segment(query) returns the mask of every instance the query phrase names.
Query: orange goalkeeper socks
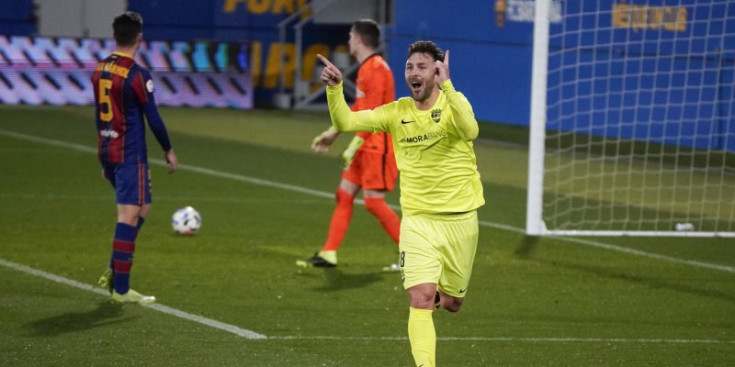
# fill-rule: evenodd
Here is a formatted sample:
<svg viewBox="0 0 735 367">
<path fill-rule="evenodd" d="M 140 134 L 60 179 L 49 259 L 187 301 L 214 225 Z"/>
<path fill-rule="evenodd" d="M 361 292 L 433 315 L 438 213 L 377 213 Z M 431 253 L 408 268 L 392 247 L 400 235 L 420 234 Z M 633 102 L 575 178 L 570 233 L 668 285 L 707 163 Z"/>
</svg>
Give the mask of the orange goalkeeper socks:
<svg viewBox="0 0 735 367">
<path fill-rule="evenodd" d="M 353 210 L 353 203 L 354 197 L 342 189 L 341 188 L 337 190 L 336 197 L 336 205 L 331 220 L 327 240 L 321 251 L 335 251 L 339 248 L 351 221 Z"/>
<path fill-rule="evenodd" d="M 396 213 L 388 206 L 383 198 L 365 198 L 365 203 L 366 209 L 378 219 L 381 225 L 388 235 L 398 244 L 399 240 L 400 226 L 400 220 Z"/>
</svg>

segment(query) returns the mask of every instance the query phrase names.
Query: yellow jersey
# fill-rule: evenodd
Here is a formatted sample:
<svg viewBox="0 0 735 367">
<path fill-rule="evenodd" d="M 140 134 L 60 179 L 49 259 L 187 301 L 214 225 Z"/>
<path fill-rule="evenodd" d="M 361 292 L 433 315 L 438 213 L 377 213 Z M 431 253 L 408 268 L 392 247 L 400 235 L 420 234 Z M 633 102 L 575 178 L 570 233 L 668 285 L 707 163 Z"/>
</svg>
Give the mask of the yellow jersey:
<svg viewBox="0 0 735 367">
<path fill-rule="evenodd" d="M 398 168 L 401 174 L 401 206 L 405 215 L 422 214 L 444 214 L 468 212 L 476 209 L 484 204 L 483 191 L 472 141 L 478 136 L 479 128 L 470 104 L 463 94 L 455 90 L 450 80 L 442 82 L 438 98 L 433 107 L 426 111 L 417 109 L 412 98 L 406 97 L 371 110 L 352 112 L 345 101 L 342 84 L 327 88 L 327 97 L 333 126 L 339 131 L 349 131 L 386 132 L 391 134 Z"/>
</svg>

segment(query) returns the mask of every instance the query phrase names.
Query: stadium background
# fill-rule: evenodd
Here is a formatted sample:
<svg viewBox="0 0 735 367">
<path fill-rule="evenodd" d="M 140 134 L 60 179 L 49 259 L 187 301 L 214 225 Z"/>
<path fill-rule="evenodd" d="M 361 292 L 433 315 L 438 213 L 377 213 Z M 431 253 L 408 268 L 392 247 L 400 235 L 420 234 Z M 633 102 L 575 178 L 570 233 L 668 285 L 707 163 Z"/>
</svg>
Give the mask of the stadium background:
<svg viewBox="0 0 735 367">
<path fill-rule="evenodd" d="M 107 260 L 114 209 L 110 188 L 99 178 L 91 109 L 81 101 L 82 106 L 31 105 L 27 102 L 0 105 L 0 319 L 0 365 L 98 365 L 409 366 L 412 362 L 405 335 L 406 301 L 398 276 L 378 270 L 395 259 L 392 245 L 366 211 L 357 209 L 336 272 L 297 271 L 293 261 L 313 252 L 323 236 L 332 209 L 339 145 L 326 157 L 309 152 L 309 140 L 325 128 L 328 118 L 324 112 L 161 107 L 182 164 L 180 171 L 168 176 L 163 162 L 152 155 L 156 202 L 141 237 L 133 282 L 136 288 L 157 295 L 161 306 L 267 335 L 268 339 L 247 339 L 230 331 L 141 307 L 115 307 L 94 283 Z M 459 314 L 436 313 L 441 365 L 730 366 L 734 350 L 735 260 L 732 238 L 530 238 L 523 236 L 527 152 L 526 148 L 531 55 L 530 1 L 462 1 L 408 1 L 392 1 L 386 35 L 391 66 L 400 77 L 407 44 L 418 38 L 433 38 L 453 52 L 452 77 L 470 99 L 483 123 L 476 149 L 488 205 L 480 209 L 481 230 L 470 298 Z M 143 13 L 147 38 L 173 50 L 196 49 L 197 42 L 218 45 L 248 44 L 251 70 L 237 70 L 238 57 L 218 65 L 220 47 L 205 47 L 211 71 L 252 75 L 254 104 L 270 105 L 279 89 L 276 25 L 296 11 L 299 1 L 254 0 L 202 2 L 129 1 L 127 8 Z M 51 21 L 32 20 L 33 2 L 25 0 L 1 0 L 0 40 L 44 35 L 38 27 L 53 26 L 72 28 L 58 37 L 89 37 L 104 52 L 111 17 L 122 11 L 111 1 L 86 0 L 86 6 L 107 6 L 103 14 L 80 21 L 79 1 L 45 0 Z M 345 44 L 347 25 L 310 26 L 305 49 L 334 51 Z M 170 228 L 170 214 L 185 205 L 194 205 L 204 216 L 203 232 L 193 237 L 174 236 Z M 25 78 L 54 88 L 40 69 Z M 18 55 L 27 61 L 49 56 L 21 50 Z M 191 70 L 154 70 L 155 74 L 187 75 Z M 3 51 L 0 70 L 14 71 Z M 397 82 L 398 95 L 406 95 L 405 86 Z M 396 206 L 398 196 L 395 192 L 387 200 Z"/>
<path fill-rule="evenodd" d="M 407 45 L 418 39 L 432 39 L 455 55 L 452 61 L 453 81 L 475 102 L 475 112 L 479 120 L 527 126 L 529 118 L 533 0 L 463 1 L 460 11 L 455 3 L 439 0 L 413 1 L 409 0 L 341 1 L 320 0 L 308 3 L 304 0 L 226 0 L 183 2 L 172 0 L 129 0 L 126 8 L 141 13 L 145 20 L 145 38 L 150 41 L 201 41 L 243 43 L 247 45 L 247 62 L 254 87 L 255 106 L 271 105 L 277 92 L 290 93 L 299 82 L 294 82 L 294 63 L 300 61 L 301 78 L 310 90 L 317 88 L 315 54 L 346 50 L 346 34 L 351 21 L 360 17 L 381 18 L 385 24 L 385 53 L 392 68 L 400 77 Z M 605 121 L 605 127 L 591 127 L 592 134 L 641 139 L 700 148 L 735 150 L 735 136 L 723 137 L 735 127 L 735 117 L 726 113 L 732 102 L 732 69 L 726 67 L 702 76 L 702 94 L 682 94 L 681 99 L 686 108 L 677 113 L 685 118 L 695 118 L 697 123 L 678 125 L 662 123 L 652 130 L 626 128 L 642 117 L 665 122 L 672 112 L 664 106 L 652 110 L 645 106 L 630 109 L 626 116 L 625 106 L 637 105 L 638 99 L 647 98 L 654 104 L 672 97 L 665 94 L 654 94 L 650 96 L 622 95 L 620 108 L 607 113 L 594 115 L 583 110 L 571 120 L 562 123 L 586 126 Z M 125 1 L 95 3 L 81 0 L 62 3 L 39 0 L 40 7 L 34 7 L 34 0 L 7 1 L 3 2 L 0 31 L 4 35 L 82 37 L 109 38 L 106 18 L 125 6 Z M 584 32 L 584 28 L 603 27 L 612 29 L 608 37 L 615 37 L 630 28 L 638 28 L 630 42 L 642 41 L 641 53 L 652 52 L 660 48 L 657 43 L 644 44 L 649 35 L 644 29 L 660 29 L 667 38 L 675 40 L 679 32 L 704 37 L 712 28 L 704 21 L 710 15 L 703 11 L 684 15 L 693 26 L 681 29 L 670 27 L 671 19 L 649 20 L 640 24 L 633 20 L 612 14 L 619 2 L 608 0 L 597 3 L 597 9 L 610 15 L 580 25 L 579 47 L 589 47 L 580 62 L 603 57 L 621 60 L 619 74 L 641 66 L 625 64 L 626 53 L 618 49 L 595 49 L 592 32 Z M 674 86 L 689 83 L 675 71 L 704 68 L 716 70 L 718 64 L 729 65 L 735 60 L 730 39 L 713 38 L 701 44 L 703 58 L 695 61 L 680 59 L 671 67 L 675 73 L 667 83 Z M 313 14 L 315 18 L 304 25 L 301 55 L 295 55 L 293 31 L 286 32 L 286 44 L 280 42 L 279 23 L 286 21 L 284 29 L 290 30 L 294 23 Z M 718 101 L 713 113 L 702 115 L 692 101 L 698 98 L 712 98 Z M 696 0 L 684 0 L 671 7 L 663 1 L 651 1 L 667 14 L 675 14 Z M 557 2 L 552 8 L 552 26 L 558 27 L 563 16 Z M 589 86 L 592 90 L 604 89 L 613 93 L 627 83 L 623 79 L 617 88 L 611 84 Z M 609 104 L 609 97 L 591 100 L 588 110 Z M 581 78 L 594 78 L 597 70 L 583 68 Z M 640 89 L 651 89 L 655 80 L 643 79 Z M 406 85 L 398 82 L 397 96 L 407 95 Z M 669 49 L 663 48 L 657 52 L 676 52 L 677 44 Z M 282 51 L 285 56 L 283 66 L 278 62 Z M 696 139 L 679 138 L 694 135 L 703 136 Z M 637 73 L 629 77 L 639 84 Z M 719 138 L 707 138 L 712 130 Z M 327 7 L 322 11 L 300 10 Z M 417 6 L 431 11 L 417 11 Z M 576 10 L 572 1 L 570 11 Z"/>
<path fill-rule="evenodd" d="M 342 24 L 335 24 L 333 18 L 322 24 L 307 23 L 302 56 L 307 67 L 302 71 L 304 79 L 313 79 L 314 54 L 346 47 L 346 34 L 355 16 L 370 16 L 383 3 L 387 8 L 387 23 L 384 29 L 387 47 L 385 53 L 398 77 L 397 96 L 407 95 L 407 88 L 400 82 L 407 45 L 418 39 L 432 39 L 455 55 L 452 61 L 453 78 L 467 95 L 483 102 L 475 104 L 475 112 L 480 120 L 528 125 L 530 83 L 532 16 L 533 1 L 521 0 L 502 2 L 507 10 L 496 10 L 496 2 L 477 0 L 463 1 L 460 12 L 452 2 L 437 0 L 420 1 L 396 0 L 392 1 L 347 1 L 347 8 L 371 3 L 371 10 L 353 15 L 347 9 Z M 306 4 L 304 0 L 275 1 L 225 0 L 183 2 L 175 0 L 128 0 L 127 9 L 141 13 L 145 21 L 145 36 L 146 40 L 176 41 L 208 40 L 226 42 L 247 42 L 251 48 L 251 61 L 256 105 L 267 105 L 278 90 L 280 73 L 278 62 L 279 43 L 278 24 Z M 31 15 L 34 11 L 33 0 L 3 0 L 0 33 L 5 35 L 82 37 L 84 33 L 95 38 L 109 38 L 109 10 L 102 10 L 104 15 L 79 19 L 80 10 L 73 0 L 62 7 L 51 1 L 42 1 L 37 13 L 45 14 L 44 7 L 54 7 L 55 27 L 48 26 L 50 34 L 38 33 L 45 26 L 33 22 Z M 287 55 L 286 70 L 293 70 L 293 55 Z M 294 34 L 289 33 L 287 47 L 292 51 Z M 287 73 L 286 88 L 294 85 L 291 73 Z M 78 21 L 93 22 L 86 29 Z M 428 11 L 417 11 L 417 5 Z M 91 7 L 93 2 L 87 1 L 85 6 Z M 116 4 L 112 14 L 120 10 Z M 60 17 L 65 14 L 69 17 L 67 21 Z"/>
</svg>

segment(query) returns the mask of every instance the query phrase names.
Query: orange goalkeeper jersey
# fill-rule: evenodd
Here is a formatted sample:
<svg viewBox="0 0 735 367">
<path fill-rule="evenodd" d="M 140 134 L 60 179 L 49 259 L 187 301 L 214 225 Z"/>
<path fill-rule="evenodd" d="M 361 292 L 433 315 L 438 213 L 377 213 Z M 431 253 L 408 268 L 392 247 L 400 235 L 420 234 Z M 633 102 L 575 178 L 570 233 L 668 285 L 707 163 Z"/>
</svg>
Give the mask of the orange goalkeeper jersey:
<svg viewBox="0 0 735 367">
<path fill-rule="evenodd" d="M 356 81 L 356 99 L 350 110 L 355 111 L 373 109 L 395 100 L 395 90 L 393 74 L 385 60 L 379 54 L 373 54 L 366 59 L 359 68 Z M 387 133 L 381 132 L 374 134 L 367 132 L 360 132 L 356 134 L 366 140 L 359 150 L 383 154 L 388 153 L 393 154 L 393 149 L 391 140 Z"/>
</svg>

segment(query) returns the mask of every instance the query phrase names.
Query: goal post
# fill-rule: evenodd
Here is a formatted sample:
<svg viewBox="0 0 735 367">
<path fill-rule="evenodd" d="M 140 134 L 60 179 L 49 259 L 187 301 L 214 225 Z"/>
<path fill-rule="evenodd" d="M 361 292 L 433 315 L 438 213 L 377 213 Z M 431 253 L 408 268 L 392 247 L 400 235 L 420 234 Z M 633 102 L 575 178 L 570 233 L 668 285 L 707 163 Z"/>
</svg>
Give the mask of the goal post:
<svg viewBox="0 0 735 367">
<path fill-rule="evenodd" d="M 588 1 L 535 0 L 535 12 L 531 98 L 526 231 L 528 235 L 672 236 L 735 237 L 735 2 L 728 0 L 610 0 Z"/>
<path fill-rule="evenodd" d="M 543 204 L 545 133 L 547 88 L 549 31 L 549 1 L 543 0 L 535 0 L 533 45 L 531 103 L 529 132 L 529 152 L 527 198 L 526 235 L 543 235 L 546 230 L 543 220 Z"/>
</svg>

